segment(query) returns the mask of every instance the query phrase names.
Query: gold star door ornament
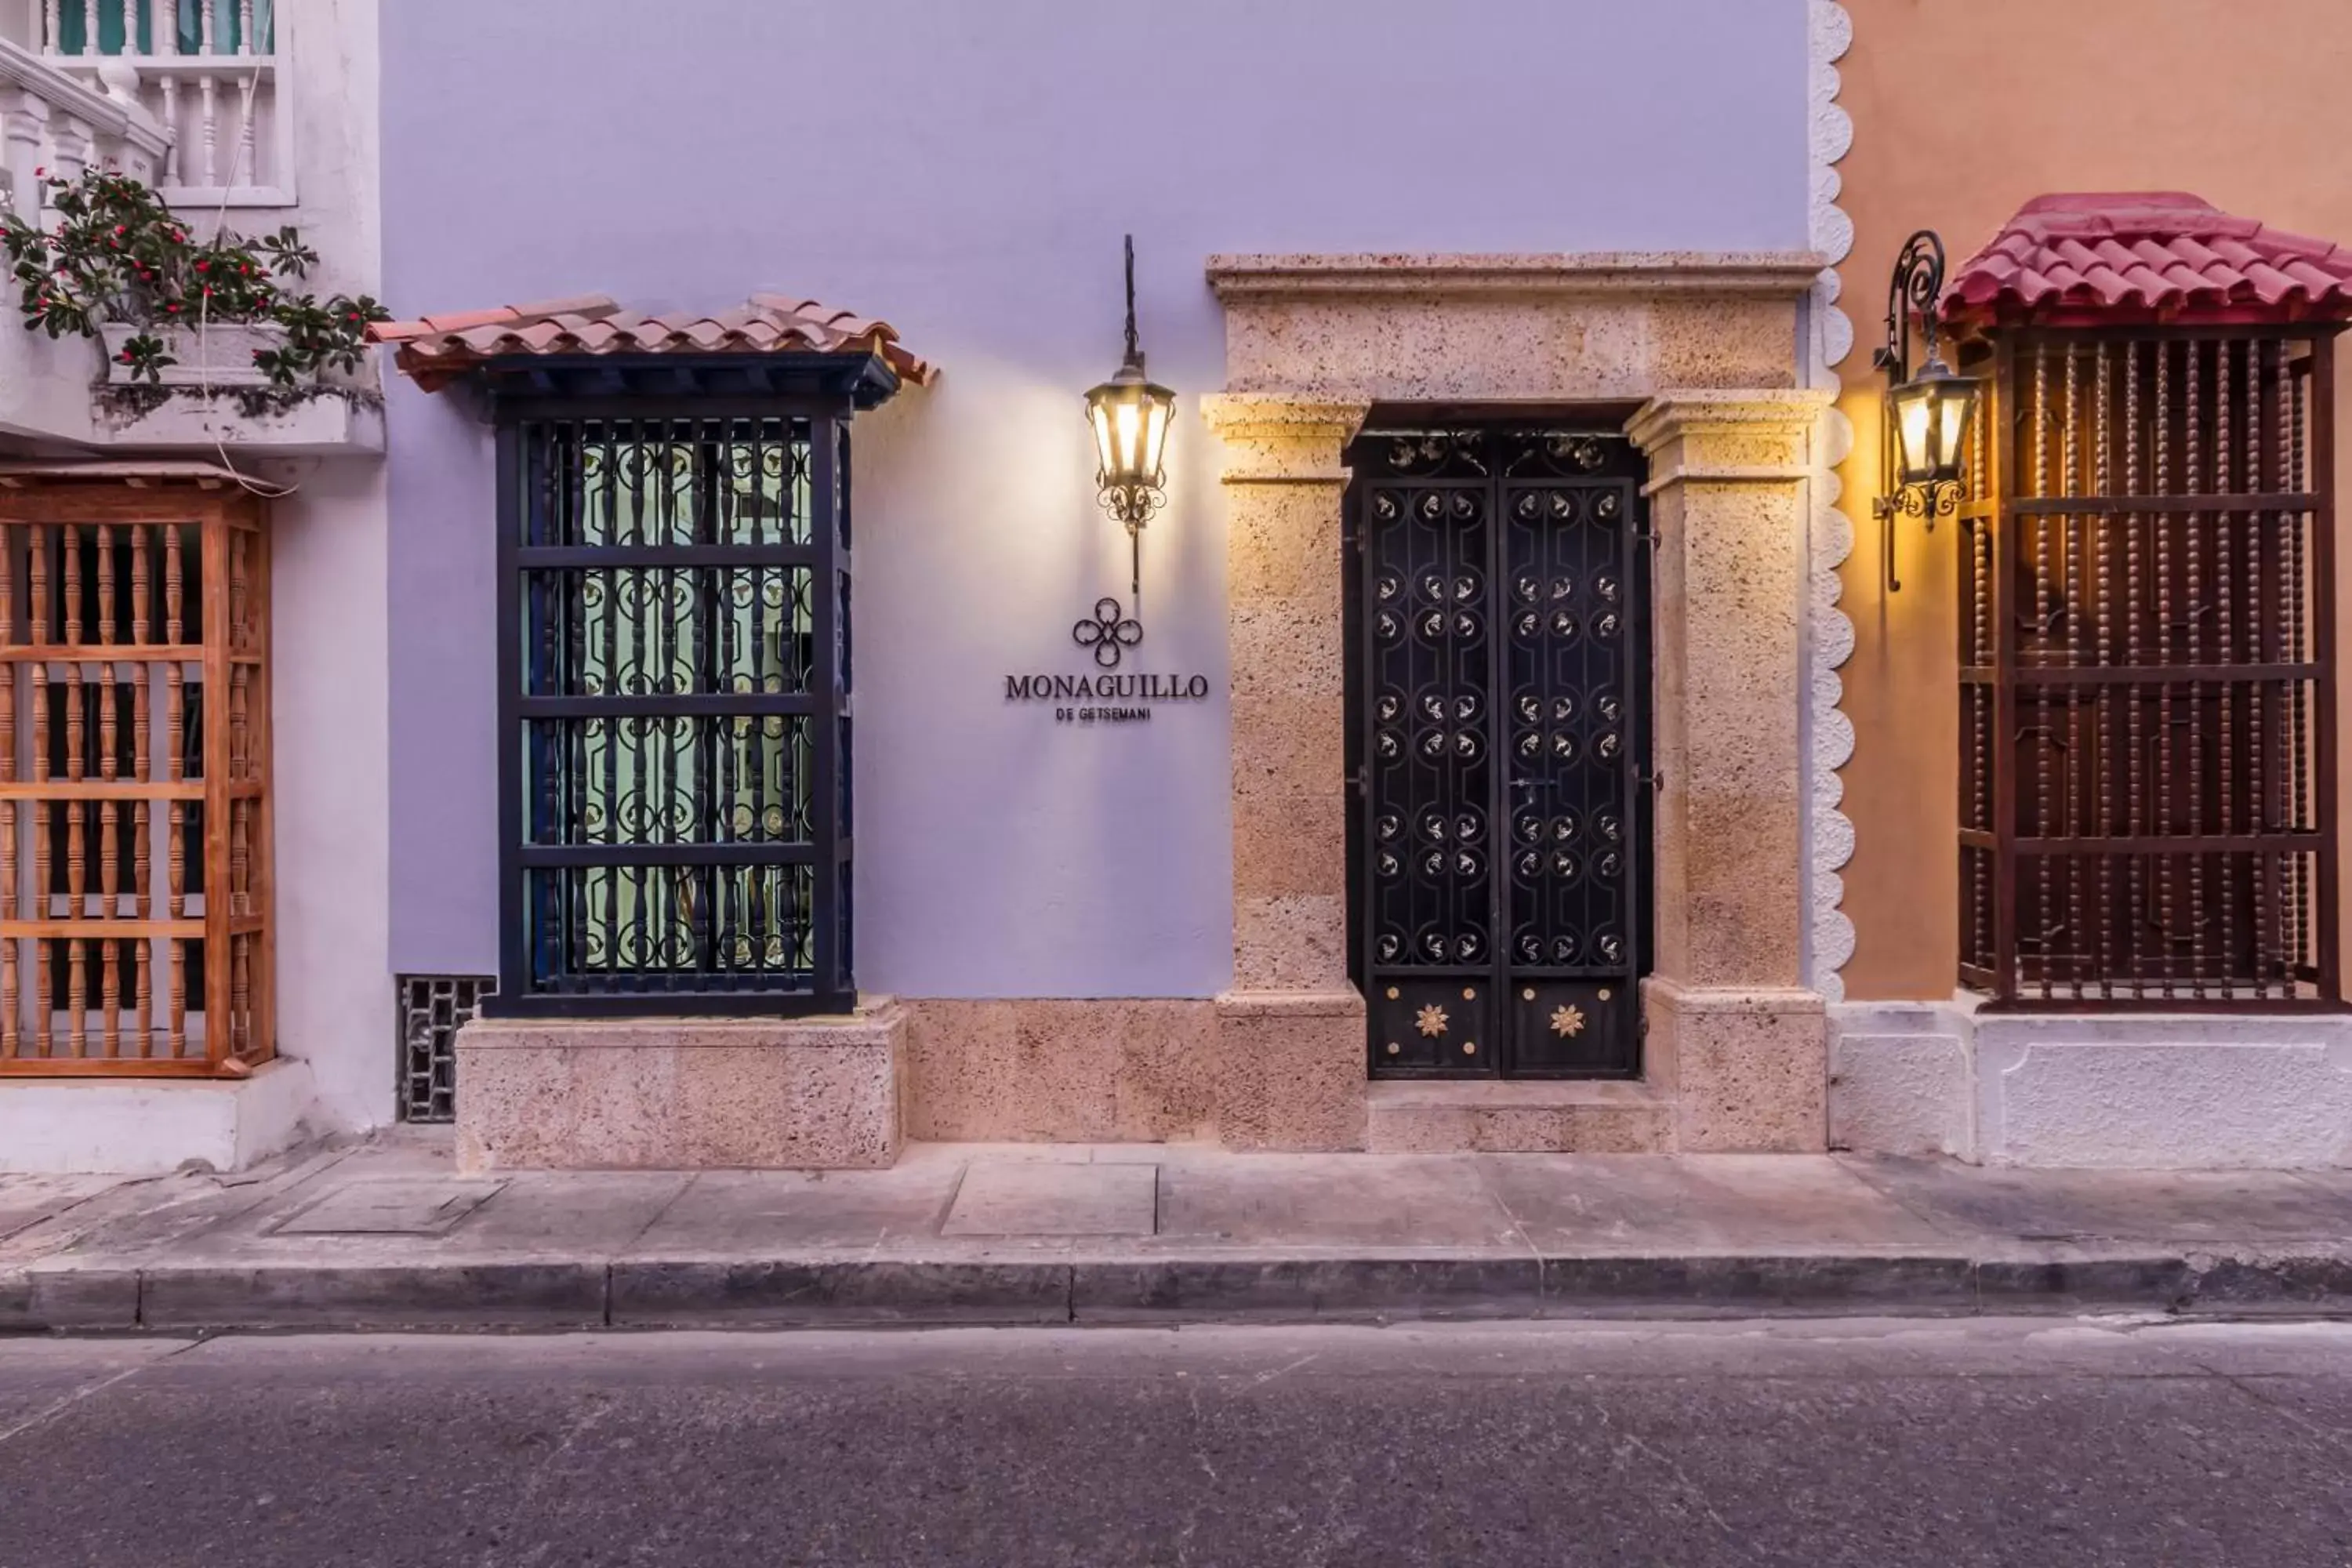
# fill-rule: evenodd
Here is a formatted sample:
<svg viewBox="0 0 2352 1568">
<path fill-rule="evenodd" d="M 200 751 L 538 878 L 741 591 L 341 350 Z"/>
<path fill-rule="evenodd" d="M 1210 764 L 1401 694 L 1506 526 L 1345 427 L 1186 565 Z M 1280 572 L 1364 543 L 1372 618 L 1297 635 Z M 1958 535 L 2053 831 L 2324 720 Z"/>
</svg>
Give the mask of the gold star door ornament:
<svg viewBox="0 0 2352 1568">
<path fill-rule="evenodd" d="M 1571 1005 L 1562 1005 L 1556 1008 L 1551 1016 L 1550 1026 L 1553 1032 L 1563 1037 L 1572 1037 L 1580 1034 L 1586 1024 L 1585 1016 L 1578 1007 Z"/>
<path fill-rule="evenodd" d="M 1448 1026 L 1448 1015 L 1443 1007 L 1432 1005 L 1422 1007 L 1417 1015 L 1417 1026 L 1423 1036 L 1433 1038 L 1444 1035 Z"/>
</svg>

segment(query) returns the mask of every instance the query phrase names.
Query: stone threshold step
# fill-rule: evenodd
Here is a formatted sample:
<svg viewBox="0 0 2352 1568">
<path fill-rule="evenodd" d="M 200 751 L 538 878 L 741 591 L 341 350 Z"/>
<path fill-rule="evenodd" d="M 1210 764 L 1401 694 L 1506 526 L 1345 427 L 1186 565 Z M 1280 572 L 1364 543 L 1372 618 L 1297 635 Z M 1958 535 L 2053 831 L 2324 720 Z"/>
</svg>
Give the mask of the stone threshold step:
<svg viewBox="0 0 2352 1568">
<path fill-rule="evenodd" d="M 1368 1147 L 1374 1152 L 1508 1152 L 1664 1153 L 1674 1152 L 1674 1101 L 1656 1086 L 1637 1080 L 1375 1080 L 1368 1089 Z"/>
</svg>

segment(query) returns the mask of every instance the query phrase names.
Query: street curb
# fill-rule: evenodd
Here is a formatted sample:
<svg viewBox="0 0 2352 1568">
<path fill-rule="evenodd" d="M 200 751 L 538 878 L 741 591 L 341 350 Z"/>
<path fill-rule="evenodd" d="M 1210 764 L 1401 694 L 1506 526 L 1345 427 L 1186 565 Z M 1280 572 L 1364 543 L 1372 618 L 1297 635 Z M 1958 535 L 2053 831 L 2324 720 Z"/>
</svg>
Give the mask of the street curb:
<svg viewBox="0 0 2352 1568">
<path fill-rule="evenodd" d="M 0 1331 L 93 1331 L 127 1330 L 139 1328 L 140 1275 L 134 1268 L 72 1268 L 37 1266 L 0 1271 Z"/>
<path fill-rule="evenodd" d="M 2352 1317 L 2352 1256 L 2318 1252 L 2030 1248 L 2006 1244 L 1995 1254 L 1514 1255 L 1493 1253 L 1269 1258 L 1227 1254 L 1083 1258 L 641 1258 L 609 1260 L 454 1260 L 362 1267 L 272 1263 L 134 1268 L 119 1259 L 47 1260 L 0 1273 L 0 1331 L 443 1331 L 1117 1324 L 1559 1319 L 1604 1317 L 1937 1316 L 2151 1311 L 2181 1316 Z"/>
<path fill-rule="evenodd" d="M 312 1267 L 277 1265 L 174 1268 L 141 1271 L 140 1326 L 155 1330 L 299 1329 L 327 1330 L 593 1328 L 606 1324 L 606 1266 L 598 1262 L 488 1262 L 413 1266 Z"/>
<path fill-rule="evenodd" d="M 609 1266 L 608 1323 L 625 1328 L 813 1326 L 829 1322 L 946 1324 L 1051 1324 L 1069 1321 L 1069 1266 L 1062 1263 L 936 1261 L 878 1258 L 851 1261 L 702 1259 L 628 1259 Z"/>
<path fill-rule="evenodd" d="M 1534 1257 L 1456 1257 L 1253 1259 L 1210 1257 L 1080 1262 L 1072 1266 L 1071 1321 L 1104 1324 L 1230 1321 L 1253 1320 L 1504 1319 L 1541 1317 L 1543 1267 Z"/>
</svg>

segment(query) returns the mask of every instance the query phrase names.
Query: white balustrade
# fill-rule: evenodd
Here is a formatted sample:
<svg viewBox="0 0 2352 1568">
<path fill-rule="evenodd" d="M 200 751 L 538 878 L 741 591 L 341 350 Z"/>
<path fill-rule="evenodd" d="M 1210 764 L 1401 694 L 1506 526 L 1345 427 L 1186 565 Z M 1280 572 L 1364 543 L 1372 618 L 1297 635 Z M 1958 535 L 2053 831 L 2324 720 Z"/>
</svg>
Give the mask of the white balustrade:
<svg viewBox="0 0 2352 1568">
<path fill-rule="evenodd" d="M 126 91 L 167 134 L 168 146 L 158 165 L 159 195 L 180 207 L 288 205 L 294 202 L 289 0 L 0 0 L 0 43 L 16 35 L 47 64 L 91 89 L 119 99 Z M 4 13 L 13 6 L 24 20 L 12 27 Z"/>
<path fill-rule="evenodd" d="M 10 209 L 37 222 L 41 174 L 71 181 L 90 166 L 111 167 L 146 182 L 153 183 L 163 168 L 169 136 L 116 70 L 109 67 L 114 91 L 97 90 L 48 58 L 0 37 L 0 197 Z"/>
</svg>

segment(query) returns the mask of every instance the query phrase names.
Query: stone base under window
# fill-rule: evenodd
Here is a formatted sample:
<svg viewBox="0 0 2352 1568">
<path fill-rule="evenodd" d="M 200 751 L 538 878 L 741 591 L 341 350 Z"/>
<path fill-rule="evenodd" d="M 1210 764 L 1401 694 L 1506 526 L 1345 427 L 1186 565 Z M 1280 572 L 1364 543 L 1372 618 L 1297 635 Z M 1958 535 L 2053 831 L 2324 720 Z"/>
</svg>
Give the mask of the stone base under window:
<svg viewBox="0 0 2352 1568">
<path fill-rule="evenodd" d="M 221 1172 L 243 1171 L 303 1141 L 316 1090 L 310 1062 L 280 1056 L 241 1079 L 17 1078 L 0 1080 L 0 1175 L 101 1173 L 148 1176 L 170 1173 L 189 1162 L 202 1162 Z"/>
<path fill-rule="evenodd" d="M 901 1142 L 899 1064 L 906 1029 L 904 1012 L 893 1000 L 877 997 L 850 1016 L 793 1019 L 647 1018 L 610 1020 L 499 1019 L 469 1022 L 457 1039 L 458 1164 L 467 1174 L 503 1169 L 856 1168 L 889 1166 Z"/>
<path fill-rule="evenodd" d="M 1948 1000 L 1843 1004 L 1830 1010 L 1829 1135 L 1834 1148 L 1907 1155 L 1945 1155 L 1989 1165 L 2183 1169 L 2352 1167 L 2352 1015 L 1986 1013 L 1973 994 Z"/>
</svg>

